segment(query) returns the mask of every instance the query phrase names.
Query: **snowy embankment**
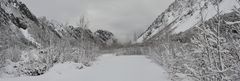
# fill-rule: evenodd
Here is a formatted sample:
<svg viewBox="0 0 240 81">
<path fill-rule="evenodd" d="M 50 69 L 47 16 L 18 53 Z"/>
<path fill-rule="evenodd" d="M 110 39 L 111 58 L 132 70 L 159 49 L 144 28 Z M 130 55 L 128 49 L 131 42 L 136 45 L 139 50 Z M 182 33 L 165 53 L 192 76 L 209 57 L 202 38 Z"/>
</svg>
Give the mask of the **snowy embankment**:
<svg viewBox="0 0 240 81">
<path fill-rule="evenodd" d="M 82 65 L 81 64 L 71 63 L 57 64 L 46 73 L 44 75 L 33 77 L 28 77 L 10 78 L 0 79 L 0 81 L 170 81 L 168 78 L 168 74 L 161 67 L 145 57 L 146 56 L 120 56 L 108 55 L 104 55 L 99 58 L 99 60 L 95 62 L 92 66 L 88 67 L 82 67 Z"/>
</svg>

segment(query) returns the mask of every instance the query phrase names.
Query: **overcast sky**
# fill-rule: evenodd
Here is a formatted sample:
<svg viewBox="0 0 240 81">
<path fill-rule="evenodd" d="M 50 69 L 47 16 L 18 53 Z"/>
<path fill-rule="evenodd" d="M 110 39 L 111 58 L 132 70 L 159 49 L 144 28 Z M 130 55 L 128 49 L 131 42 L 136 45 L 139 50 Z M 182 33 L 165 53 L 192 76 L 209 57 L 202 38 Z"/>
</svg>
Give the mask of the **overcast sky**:
<svg viewBox="0 0 240 81">
<path fill-rule="evenodd" d="M 108 30 L 114 33 L 116 37 L 122 41 L 124 41 L 128 40 L 132 37 L 134 32 L 142 32 L 146 30 L 150 24 L 154 21 L 156 17 L 162 13 L 174 0 L 21 0 L 25 3 L 26 3 L 30 10 L 38 17 L 45 16 L 50 19 L 53 19 L 63 23 L 68 23 L 72 25 L 76 25 L 80 16 L 87 16 L 89 21 L 91 25 L 90 29 L 94 31 L 98 30 L 96 29 L 101 29 Z"/>
</svg>

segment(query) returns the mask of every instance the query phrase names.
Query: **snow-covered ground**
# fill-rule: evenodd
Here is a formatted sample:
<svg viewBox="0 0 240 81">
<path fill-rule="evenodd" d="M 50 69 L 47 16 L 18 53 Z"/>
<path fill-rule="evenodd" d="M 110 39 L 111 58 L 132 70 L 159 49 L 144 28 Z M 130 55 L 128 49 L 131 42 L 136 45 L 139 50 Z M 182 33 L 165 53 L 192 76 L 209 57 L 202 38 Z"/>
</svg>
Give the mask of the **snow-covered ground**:
<svg viewBox="0 0 240 81">
<path fill-rule="evenodd" d="M 122 56 L 106 55 L 102 55 L 91 67 L 87 67 L 83 69 L 78 69 L 81 68 L 81 64 L 71 63 L 57 64 L 45 74 L 40 76 L 32 77 L 28 77 L 10 78 L 0 79 L 0 81 L 170 81 L 168 78 L 168 74 L 161 67 L 145 57 L 146 56 Z"/>
</svg>

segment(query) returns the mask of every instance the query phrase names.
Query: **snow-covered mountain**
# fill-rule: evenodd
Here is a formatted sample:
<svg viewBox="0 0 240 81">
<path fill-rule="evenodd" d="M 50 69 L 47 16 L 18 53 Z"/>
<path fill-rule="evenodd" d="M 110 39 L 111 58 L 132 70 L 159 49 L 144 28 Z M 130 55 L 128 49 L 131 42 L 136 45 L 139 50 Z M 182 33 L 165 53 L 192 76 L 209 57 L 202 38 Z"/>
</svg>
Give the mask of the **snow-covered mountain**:
<svg viewBox="0 0 240 81">
<path fill-rule="evenodd" d="M 2 74 L 12 75 L 14 76 L 27 75 L 34 76 L 43 74 L 47 70 L 52 67 L 54 63 L 70 61 L 87 64 L 89 61 L 93 60 L 96 55 L 92 54 L 99 48 L 107 44 L 103 42 L 101 38 L 95 35 L 90 29 L 61 24 L 56 21 L 51 21 L 44 17 L 38 18 L 30 12 L 26 5 L 18 0 L 0 0 L 0 77 L 2 77 Z M 13 68 L 9 70 L 9 68 Z"/>
<path fill-rule="evenodd" d="M 104 30 L 98 30 L 95 32 L 94 33 L 101 41 L 102 42 L 107 45 L 111 45 L 115 42 L 117 42 L 117 40 L 114 36 L 114 34 L 108 31 Z"/>
<path fill-rule="evenodd" d="M 240 4 L 240 0 L 175 0 L 175 2 L 170 5 L 168 9 L 165 10 L 139 38 L 137 41 L 140 45 L 146 46 L 149 45 L 151 53 L 153 53 L 149 55 L 169 70 L 171 74 L 174 81 L 186 81 L 184 80 L 179 80 L 179 78 L 188 78 L 195 79 L 192 81 L 239 81 L 239 76 L 240 71 L 238 67 L 240 60 L 239 56 L 240 38 Z"/>
<path fill-rule="evenodd" d="M 169 8 L 165 10 L 162 14 L 157 17 L 157 18 L 144 33 L 140 36 L 136 42 L 139 43 L 141 43 L 148 40 L 155 39 L 160 36 L 166 34 L 177 34 L 181 32 L 183 32 L 197 25 L 201 24 L 201 19 L 202 17 L 204 21 L 210 20 L 208 19 L 212 18 L 217 15 L 218 9 L 217 4 L 215 3 L 219 2 L 219 10 L 220 14 L 222 14 L 229 13 L 233 11 L 233 9 L 238 8 L 240 7 L 238 0 L 175 0 L 169 7 Z"/>
<path fill-rule="evenodd" d="M 38 18 L 30 12 L 26 5 L 21 2 L 17 0 L 0 0 L 0 22 L 1 20 L 0 26 L 1 28 L 0 33 L 0 51 L 8 48 L 9 47 L 13 47 L 15 46 L 21 48 L 42 48 L 50 46 L 51 44 L 53 45 L 57 43 L 59 41 L 67 40 L 73 43 L 73 42 L 77 43 L 81 43 L 85 42 L 83 40 L 89 41 L 87 42 L 92 42 L 97 44 L 100 43 L 98 38 L 94 36 L 94 34 L 88 29 L 86 29 L 78 27 L 78 28 L 61 24 L 62 23 L 58 23 L 51 21 L 50 21 L 45 18 Z M 75 45 L 77 44 L 73 44 L 71 45 Z"/>
<path fill-rule="evenodd" d="M 38 28 L 39 24 L 39 22 L 37 18 L 33 15 L 32 14 L 24 4 L 16 0 L 1 0 L 0 3 L 0 22 L 1 20 L 0 27 L 1 27 L 0 34 L 1 32 L 0 41 L 1 41 L 0 44 L 1 48 L 0 49 L 1 50 L 5 49 L 9 47 L 13 47 L 14 45 L 26 47 L 32 46 L 33 47 L 37 47 L 39 44 L 30 33 L 31 33 L 35 32 L 30 30 L 33 28 Z"/>
</svg>

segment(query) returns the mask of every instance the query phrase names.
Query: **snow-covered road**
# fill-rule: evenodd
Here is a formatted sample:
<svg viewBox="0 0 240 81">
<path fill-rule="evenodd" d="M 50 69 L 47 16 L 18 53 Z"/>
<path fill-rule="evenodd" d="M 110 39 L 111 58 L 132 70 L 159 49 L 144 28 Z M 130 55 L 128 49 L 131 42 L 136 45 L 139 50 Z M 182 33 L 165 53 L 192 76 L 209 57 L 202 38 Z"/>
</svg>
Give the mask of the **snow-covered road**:
<svg viewBox="0 0 240 81">
<path fill-rule="evenodd" d="M 87 67 L 83 69 L 78 69 L 76 68 L 81 66 L 80 65 L 75 63 L 70 63 L 58 64 L 56 65 L 45 74 L 41 76 L 31 77 L 7 78 L 9 79 L 0 79 L 0 81 L 170 81 L 168 78 L 168 74 L 161 67 L 145 57 L 146 56 L 122 56 L 106 55 L 102 55 L 91 67 Z"/>
</svg>

